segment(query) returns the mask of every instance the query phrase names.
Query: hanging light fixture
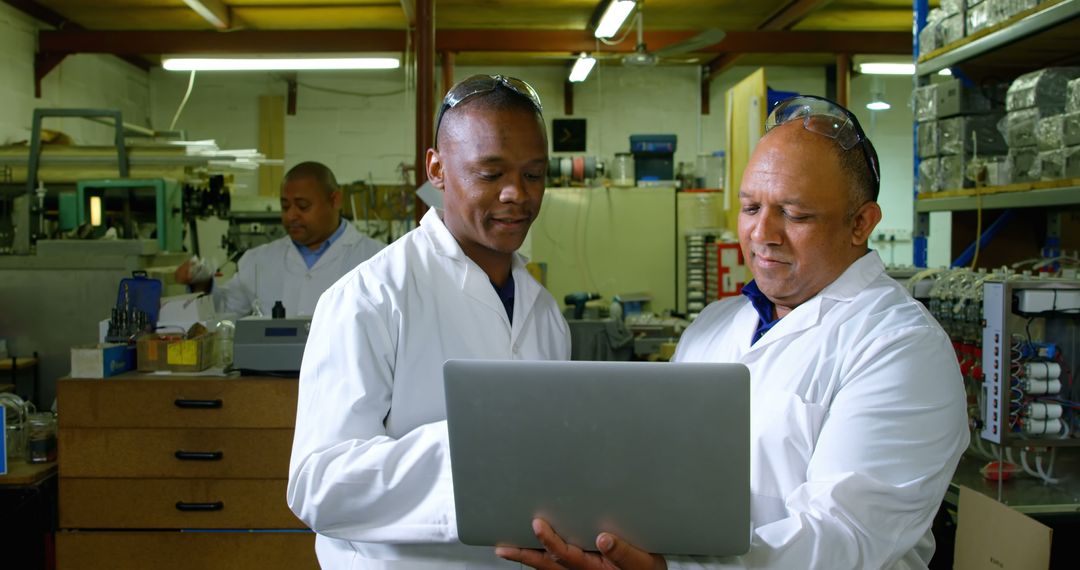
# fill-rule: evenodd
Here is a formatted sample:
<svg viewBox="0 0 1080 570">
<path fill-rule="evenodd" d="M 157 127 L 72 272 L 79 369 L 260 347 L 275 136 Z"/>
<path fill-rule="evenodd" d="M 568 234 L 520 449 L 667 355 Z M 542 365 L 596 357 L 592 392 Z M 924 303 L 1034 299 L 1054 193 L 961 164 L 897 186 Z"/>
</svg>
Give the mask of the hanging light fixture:
<svg viewBox="0 0 1080 570">
<path fill-rule="evenodd" d="M 570 73 L 569 78 L 569 82 L 582 82 L 587 78 L 596 63 L 596 59 L 583 52 L 582 52 L 575 61 Z"/>
<path fill-rule="evenodd" d="M 598 38 L 609 38 L 615 36 L 622 25 L 627 18 L 633 11 L 636 5 L 635 0 L 611 0 L 596 27 L 594 35 Z"/>
</svg>

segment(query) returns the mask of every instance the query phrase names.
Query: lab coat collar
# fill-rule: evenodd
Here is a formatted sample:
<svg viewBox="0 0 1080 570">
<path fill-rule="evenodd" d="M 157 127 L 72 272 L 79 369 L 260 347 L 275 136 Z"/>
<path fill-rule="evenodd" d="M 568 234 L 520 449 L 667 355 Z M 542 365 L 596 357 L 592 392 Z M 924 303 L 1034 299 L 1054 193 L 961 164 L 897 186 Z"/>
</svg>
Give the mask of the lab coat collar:
<svg viewBox="0 0 1080 570">
<path fill-rule="evenodd" d="M 336 261 L 363 238 L 350 221 L 342 219 L 345 226 L 344 232 L 330 244 L 326 250 L 309 269 L 301 254 L 290 239 L 290 247 L 286 254 L 291 261 L 299 263 L 305 272 L 314 271 Z"/>
<path fill-rule="evenodd" d="M 815 296 L 797 307 L 784 317 L 758 341 L 751 346 L 750 350 L 758 349 L 787 336 L 801 332 L 818 325 L 825 309 L 836 303 L 825 303 L 825 300 L 840 302 L 850 302 L 885 270 L 877 252 L 870 251 L 854 262 L 836 279 Z M 748 310 L 755 318 L 747 330 L 746 342 L 748 346 L 757 325 L 756 313 L 748 301 L 747 306 L 740 312 L 740 316 Z"/>
<path fill-rule="evenodd" d="M 461 289 L 464 293 L 500 315 L 511 335 L 511 342 L 515 341 L 539 293 L 525 267 L 525 258 L 516 252 L 512 257 L 511 270 L 515 283 L 514 326 L 507 317 L 505 308 L 494 289 L 488 276 L 477 263 L 467 256 L 456 239 L 445 225 L 438 210 L 431 207 L 421 220 L 420 228 L 428 238 L 435 251 L 464 265 L 465 271 L 461 284 Z"/>
</svg>

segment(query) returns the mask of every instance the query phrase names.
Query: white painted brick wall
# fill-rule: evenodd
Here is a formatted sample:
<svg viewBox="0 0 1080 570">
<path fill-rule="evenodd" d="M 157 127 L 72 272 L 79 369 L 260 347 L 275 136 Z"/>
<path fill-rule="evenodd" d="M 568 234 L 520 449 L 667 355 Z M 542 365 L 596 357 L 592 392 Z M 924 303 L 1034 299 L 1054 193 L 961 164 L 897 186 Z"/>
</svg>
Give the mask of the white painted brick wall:
<svg viewBox="0 0 1080 570">
<path fill-rule="evenodd" d="M 146 126 L 150 104 L 148 76 L 145 72 L 121 60 L 110 56 L 80 55 L 68 57 L 47 75 L 42 84 L 42 99 L 34 98 L 33 64 L 36 47 L 36 31 L 42 25 L 6 4 L 0 4 L 0 144 L 29 139 L 33 109 L 38 107 L 91 108 L 121 109 L 125 122 Z M 112 129 L 83 119 L 46 119 L 43 126 L 68 133 L 78 144 L 112 144 Z"/>
</svg>

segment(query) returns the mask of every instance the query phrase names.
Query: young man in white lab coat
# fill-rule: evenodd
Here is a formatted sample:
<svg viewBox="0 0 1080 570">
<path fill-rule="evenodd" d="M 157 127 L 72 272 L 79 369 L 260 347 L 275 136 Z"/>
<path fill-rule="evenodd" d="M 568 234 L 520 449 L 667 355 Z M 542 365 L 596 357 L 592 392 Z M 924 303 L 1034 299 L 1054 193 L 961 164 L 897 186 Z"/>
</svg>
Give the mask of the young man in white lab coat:
<svg viewBox="0 0 1080 570">
<path fill-rule="evenodd" d="M 500 555 L 540 568 L 640 568 L 903 569 L 926 568 L 935 548 L 930 526 L 959 459 L 969 440 L 962 379 L 947 335 L 925 309 L 885 273 L 878 253 L 867 250 L 867 240 L 882 214 L 876 201 L 880 180 L 877 156 L 854 116 L 833 102 L 808 96 L 781 102 L 769 116 L 766 135 L 760 140 L 746 168 L 739 193 L 741 207 L 738 229 L 742 252 L 754 278 L 740 298 L 711 303 L 682 335 L 674 360 L 686 362 L 741 362 L 750 368 L 752 392 L 751 437 L 751 506 L 754 535 L 747 555 L 712 560 L 651 556 L 607 533 L 596 537 L 601 557 L 565 544 L 543 520 L 532 521 L 548 552 L 500 548 Z"/>
<path fill-rule="evenodd" d="M 436 124 L 436 148 L 427 152 L 427 174 L 434 186 L 444 191 L 444 211 L 428 210 L 420 225 L 330 287 L 318 302 L 303 360 L 287 499 L 292 512 L 317 532 L 316 550 L 323 569 L 438 568 L 506 568 L 491 548 L 465 546 L 458 542 L 448 448 L 442 365 L 449 358 L 518 359 L 569 359 L 569 330 L 554 299 L 526 271 L 523 258 L 516 253 L 541 207 L 547 162 L 547 143 L 539 99 L 531 87 L 517 79 L 477 75 L 458 84 L 446 96 Z"/>
<path fill-rule="evenodd" d="M 210 278 L 193 281 L 191 262 L 180 265 L 175 274 L 176 282 L 189 284 L 193 291 L 212 291 L 217 312 L 242 317 L 253 313 L 257 303 L 259 312 L 269 317 L 276 301 L 282 301 L 287 317 L 312 315 L 319 297 L 328 287 L 348 272 L 383 248 L 384 244 L 358 232 L 353 225 L 341 217 L 342 193 L 331 170 L 319 162 L 303 162 L 290 169 L 284 177 L 281 188 L 281 218 L 288 235 L 272 242 L 247 250 L 238 261 L 236 275 L 225 285 L 212 288 Z"/>
</svg>

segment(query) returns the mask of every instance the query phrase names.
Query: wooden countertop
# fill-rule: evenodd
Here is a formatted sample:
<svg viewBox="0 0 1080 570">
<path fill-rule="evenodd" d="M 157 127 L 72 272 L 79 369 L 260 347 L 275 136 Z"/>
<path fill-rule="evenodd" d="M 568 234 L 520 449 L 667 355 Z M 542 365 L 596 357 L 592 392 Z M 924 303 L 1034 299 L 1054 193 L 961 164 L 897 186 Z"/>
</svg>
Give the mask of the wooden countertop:
<svg viewBox="0 0 1080 570">
<path fill-rule="evenodd" d="M 250 379 L 271 380 L 297 380 L 297 377 L 261 376 L 241 376 L 237 371 L 226 375 L 206 375 L 183 373 L 161 373 L 130 371 L 106 378 L 81 378 L 63 377 L 60 381 L 88 381 L 99 382 L 145 380 L 149 381 L 162 380 L 206 380 L 210 381 L 217 380 L 246 380 Z"/>
<path fill-rule="evenodd" d="M 57 473 L 57 462 L 41 463 L 28 463 L 23 460 L 10 460 L 8 464 L 8 473 L 4 475 L 0 475 L 0 487 L 9 486 L 30 486 L 35 485 L 43 481 Z"/>
<path fill-rule="evenodd" d="M 8 358 L 0 359 L 0 370 L 7 371 L 14 369 L 19 370 L 32 367 L 38 363 L 37 358 L 31 357 L 18 357 L 16 358 Z"/>
</svg>

